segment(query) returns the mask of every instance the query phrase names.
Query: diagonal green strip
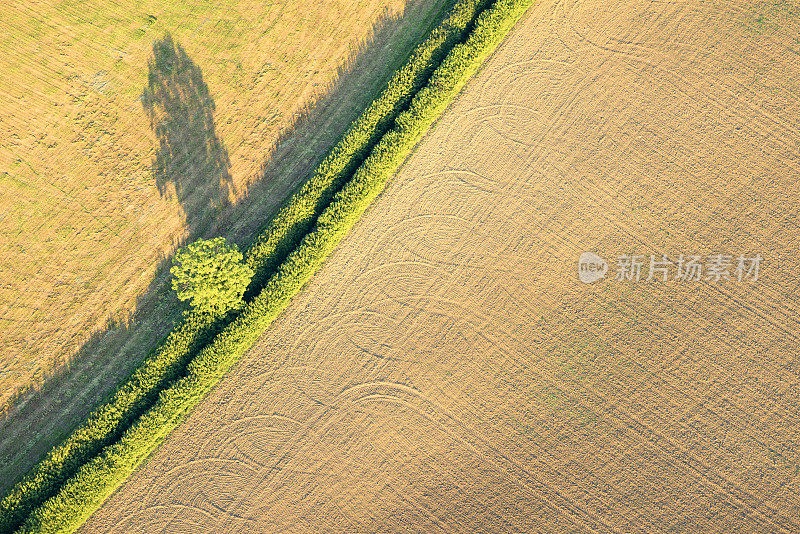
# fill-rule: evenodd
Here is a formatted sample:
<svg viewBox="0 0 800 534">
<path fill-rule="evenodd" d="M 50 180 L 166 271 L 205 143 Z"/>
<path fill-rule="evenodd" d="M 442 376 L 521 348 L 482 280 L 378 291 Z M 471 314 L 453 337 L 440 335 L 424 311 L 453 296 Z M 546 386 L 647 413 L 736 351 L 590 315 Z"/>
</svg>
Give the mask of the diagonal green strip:
<svg viewBox="0 0 800 534">
<path fill-rule="evenodd" d="M 455 44 L 462 41 L 476 18 L 490 0 L 463 0 L 454 4 L 448 15 L 411 54 L 408 61 L 392 76 L 385 89 L 348 128 L 343 137 L 317 167 L 310 178 L 287 202 L 275 216 L 268 227 L 247 250 L 247 263 L 256 272 L 248 294 L 254 294 L 261 288 L 280 263 L 311 229 L 316 218 L 330 202 L 334 194 L 361 164 L 392 124 L 400 112 L 407 108 L 413 97 L 425 84 L 433 71 Z"/>
<path fill-rule="evenodd" d="M 394 126 L 385 134 L 353 176 L 335 196 L 297 248 L 289 255 L 263 289 L 245 308 L 188 366 L 186 375 L 161 393 L 155 405 L 134 422 L 118 441 L 108 446 L 62 486 L 58 493 L 33 512 L 19 532 L 74 532 L 166 437 L 207 394 L 219 380 L 253 344 L 320 266 L 383 188 L 422 137 L 534 0 L 499 0 L 480 15 L 466 42 L 455 46 L 436 70 L 426 86 L 415 96 L 409 108 L 398 116 Z"/>
<path fill-rule="evenodd" d="M 450 7 L 442 19 L 419 45 L 414 48 L 405 64 L 396 72 L 380 95 L 353 123 L 300 190 L 290 198 L 247 252 L 247 262 L 256 272 L 256 281 L 251 284 L 250 296 L 257 293 L 268 278 L 311 228 L 316 218 L 327 205 L 335 192 L 360 164 L 400 112 L 427 80 L 449 50 L 461 40 L 488 0 L 448 0 L 444 5 Z M 20 526 L 32 510 L 57 492 L 60 486 L 106 446 L 114 442 L 137 418 L 154 404 L 160 391 L 183 374 L 187 364 L 236 314 L 221 318 L 195 312 L 184 315 L 161 343 L 144 360 L 137 370 L 115 391 L 110 400 L 93 411 L 81 425 L 61 443 L 56 446 L 0 500 L 0 533 L 10 533 Z"/>
</svg>

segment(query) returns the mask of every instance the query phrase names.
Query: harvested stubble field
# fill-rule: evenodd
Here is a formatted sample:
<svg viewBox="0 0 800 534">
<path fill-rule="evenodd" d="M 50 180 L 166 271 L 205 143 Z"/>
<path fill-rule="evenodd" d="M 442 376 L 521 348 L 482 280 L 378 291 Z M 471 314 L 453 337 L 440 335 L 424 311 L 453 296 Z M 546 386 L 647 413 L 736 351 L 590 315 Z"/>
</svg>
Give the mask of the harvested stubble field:
<svg viewBox="0 0 800 534">
<path fill-rule="evenodd" d="M 385 83 L 429 29 L 446 2 L 442 0 L 369 0 L 340 2 L 332 0 L 308 6 L 292 2 L 108 2 L 13 2 L 4 6 L 0 50 L 0 255 L 0 417 L 17 391 L 38 387 L 53 370 L 59 371 L 39 393 L 19 396 L 10 416 L 0 418 L 0 493 L 75 425 L 131 371 L 170 328 L 180 308 L 168 287 L 165 259 L 180 241 L 206 235 L 220 235 L 246 245 Z"/>
<path fill-rule="evenodd" d="M 84 532 L 796 532 L 800 530 L 800 377 L 797 304 L 800 293 L 799 159 L 800 111 L 800 4 L 686 2 L 660 3 L 543 0 L 531 10 L 408 161 L 396 179 L 295 302 L 192 415 L 84 527 Z M 611 259 L 623 254 L 758 253 L 766 259 L 757 282 L 578 282 L 577 257 L 589 249 Z"/>
</svg>

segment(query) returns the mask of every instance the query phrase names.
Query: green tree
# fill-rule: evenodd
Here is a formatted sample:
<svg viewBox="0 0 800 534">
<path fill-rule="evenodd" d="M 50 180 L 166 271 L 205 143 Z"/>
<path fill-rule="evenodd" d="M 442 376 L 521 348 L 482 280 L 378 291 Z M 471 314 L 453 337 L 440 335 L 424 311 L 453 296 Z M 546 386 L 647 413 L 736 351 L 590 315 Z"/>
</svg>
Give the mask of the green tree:
<svg viewBox="0 0 800 534">
<path fill-rule="evenodd" d="M 228 244 L 224 238 L 219 237 L 208 240 L 198 240 L 181 249 L 175 256 L 174 263 L 170 271 L 172 275 L 172 288 L 176 291 L 178 299 L 184 301 L 188 300 L 195 310 L 216 314 L 223 314 L 231 309 L 241 306 L 243 294 L 253 275 L 253 270 L 242 262 L 243 257 L 235 244 Z"/>
</svg>

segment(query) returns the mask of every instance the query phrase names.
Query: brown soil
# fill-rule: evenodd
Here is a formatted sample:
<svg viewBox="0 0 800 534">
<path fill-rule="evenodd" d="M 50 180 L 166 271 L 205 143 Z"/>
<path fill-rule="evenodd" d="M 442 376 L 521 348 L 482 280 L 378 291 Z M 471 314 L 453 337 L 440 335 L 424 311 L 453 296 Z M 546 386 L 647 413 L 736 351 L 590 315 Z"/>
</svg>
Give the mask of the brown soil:
<svg viewBox="0 0 800 534">
<path fill-rule="evenodd" d="M 800 46 L 797 4 L 687 2 L 659 3 L 543 0 L 532 9 L 427 137 L 384 194 L 299 297 L 214 392 L 83 528 L 85 532 L 800 532 L 800 365 L 798 361 L 799 237 Z M 758 281 L 625 282 L 608 279 L 587 286 L 577 279 L 577 258 L 585 250 L 612 259 L 622 254 L 759 253 L 765 258 Z"/>
<path fill-rule="evenodd" d="M 0 33 L 0 215 L 0 494 L 124 380 L 170 328 L 180 308 L 168 283 L 171 250 L 183 240 L 221 235 L 245 246 L 389 78 L 436 19 L 444 0 L 327 0 L 310 6 L 289 2 L 246 2 L 223 0 L 211 4 L 153 1 L 120 3 L 91 0 L 77 7 L 75 2 L 13 2 L 1 9 L 5 25 Z"/>
</svg>

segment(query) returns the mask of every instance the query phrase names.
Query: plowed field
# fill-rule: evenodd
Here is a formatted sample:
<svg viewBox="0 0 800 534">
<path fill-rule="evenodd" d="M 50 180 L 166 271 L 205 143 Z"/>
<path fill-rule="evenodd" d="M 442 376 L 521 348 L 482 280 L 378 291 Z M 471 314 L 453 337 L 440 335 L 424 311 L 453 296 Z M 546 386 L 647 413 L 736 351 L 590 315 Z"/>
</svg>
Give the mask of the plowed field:
<svg viewBox="0 0 800 534">
<path fill-rule="evenodd" d="M 800 147 L 800 7 L 797 3 L 619 2 L 543 0 L 532 9 L 421 144 L 393 182 L 306 289 L 214 392 L 84 527 L 85 532 L 800 532 L 800 368 L 798 354 Z M 578 280 L 578 255 L 593 250 L 612 264 L 622 254 L 763 256 L 759 278 L 722 280 L 601 280 L 589 285 Z"/>
<path fill-rule="evenodd" d="M 311 6 L 287 0 L 264 2 L 245 0 L 195 2 L 74 0 L 30 2 L 13 0 L 0 7 L 0 373 L 0 494 L 122 382 L 171 328 L 181 309 L 169 287 L 171 255 L 180 242 L 220 235 L 242 246 L 247 246 L 276 211 L 421 41 L 447 4 L 442 0 L 324 0 Z"/>
</svg>

